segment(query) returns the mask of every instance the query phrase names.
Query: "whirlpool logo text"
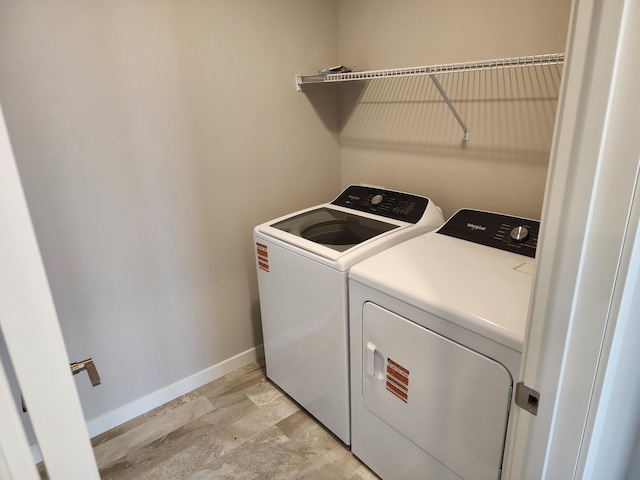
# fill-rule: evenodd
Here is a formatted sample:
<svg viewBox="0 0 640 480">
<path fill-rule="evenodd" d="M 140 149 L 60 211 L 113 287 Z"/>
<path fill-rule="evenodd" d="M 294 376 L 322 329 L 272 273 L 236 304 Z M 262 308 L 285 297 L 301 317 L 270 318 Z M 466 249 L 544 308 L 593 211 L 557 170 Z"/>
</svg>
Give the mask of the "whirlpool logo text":
<svg viewBox="0 0 640 480">
<path fill-rule="evenodd" d="M 482 225 L 479 225 L 471 223 L 467 223 L 467 227 L 473 230 L 476 230 L 485 231 L 487 227 Z"/>
</svg>

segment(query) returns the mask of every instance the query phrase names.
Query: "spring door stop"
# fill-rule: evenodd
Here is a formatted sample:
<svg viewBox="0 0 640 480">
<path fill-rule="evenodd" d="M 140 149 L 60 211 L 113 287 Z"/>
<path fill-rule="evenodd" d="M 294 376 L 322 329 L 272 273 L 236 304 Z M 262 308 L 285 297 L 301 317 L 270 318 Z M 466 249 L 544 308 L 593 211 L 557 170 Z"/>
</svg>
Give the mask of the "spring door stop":
<svg viewBox="0 0 640 480">
<path fill-rule="evenodd" d="M 86 370 L 89 376 L 89 378 L 93 387 L 97 386 L 101 384 L 101 380 L 96 368 L 94 362 L 92 358 L 88 358 L 79 362 L 75 362 L 70 364 L 71 371 L 74 376 L 79 373 Z M 21 396 L 21 400 L 23 412 L 27 412 L 27 408 L 23 396 Z"/>
</svg>

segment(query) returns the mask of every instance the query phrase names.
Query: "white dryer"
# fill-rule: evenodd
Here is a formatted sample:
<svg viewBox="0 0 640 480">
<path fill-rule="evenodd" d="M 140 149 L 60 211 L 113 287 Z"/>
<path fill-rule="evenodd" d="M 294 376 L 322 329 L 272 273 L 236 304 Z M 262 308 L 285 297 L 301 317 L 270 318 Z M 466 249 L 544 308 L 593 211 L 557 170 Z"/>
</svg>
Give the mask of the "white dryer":
<svg viewBox="0 0 640 480">
<path fill-rule="evenodd" d="M 254 237 L 267 376 L 345 443 L 350 444 L 348 309 L 348 270 L 357 263 L 393 245 L 441 226 L 444 221 L 440 209 L 426 197 L 369 186 L 351 185 L 331 202 L 294 213 L 255 227 Z"/>
<path fill-rule="evenodd" d="M 361 262 L 349 271 L 350 308 L 352 452 L 385 480 L 413 478 L 495 480 L 500 478 L 509 431 L 514 382 L 519 370 L 528 311 L 539 225 L 537 221 L 493 213 L 466 209 L 459 211 L 438 230 L 412 239 Z"/>
</svg>

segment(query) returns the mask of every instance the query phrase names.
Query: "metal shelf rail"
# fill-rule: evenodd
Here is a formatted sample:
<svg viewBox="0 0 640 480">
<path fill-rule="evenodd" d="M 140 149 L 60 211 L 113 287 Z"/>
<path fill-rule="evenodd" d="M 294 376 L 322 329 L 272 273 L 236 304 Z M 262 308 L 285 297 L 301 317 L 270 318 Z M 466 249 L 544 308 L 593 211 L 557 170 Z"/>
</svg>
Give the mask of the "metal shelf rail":
<svg viewBox="0 0 640 480">
<path fill-rule="evenodd" d="M 329 83 L 353 81 L 362 81 L 396 77 L 421 76 L 428 76 L 431 80 L 456 119 L 463 131 L 463 140 L 468 140 L 469 136 L 467 127 L 443 88 L 436 75 L 461 73 L 490 70 L 557 65 L 563 64 L 565 59 L 565 53 L 547 54 L 475 61 L 404 68 L 366 71 L 355 71 L 343 73 L 326 73 L 311 75 L 296 75 L 296 90 L 301 92 L 303 86 L 308 84 Z"/>
</svg>

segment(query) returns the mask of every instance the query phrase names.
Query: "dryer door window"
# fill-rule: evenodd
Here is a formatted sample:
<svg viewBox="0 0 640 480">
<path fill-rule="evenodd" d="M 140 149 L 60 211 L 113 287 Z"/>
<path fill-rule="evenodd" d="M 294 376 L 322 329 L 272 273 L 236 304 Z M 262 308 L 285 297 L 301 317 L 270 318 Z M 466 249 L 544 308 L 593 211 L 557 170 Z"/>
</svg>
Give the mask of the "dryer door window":
<svg viewBox="0 0 640 480">
<path fill-rule="evenodd" d="M 436 459 L 462 478 L 485 479 L 496 480 L 501 468 L 511 394 L 512 380 L 510 374 L 502 365 L 467 348 L 368 301 L 363 307 L 363 353 L 362 394 L 366 408 L 428 454 Z"/>
</svg>

